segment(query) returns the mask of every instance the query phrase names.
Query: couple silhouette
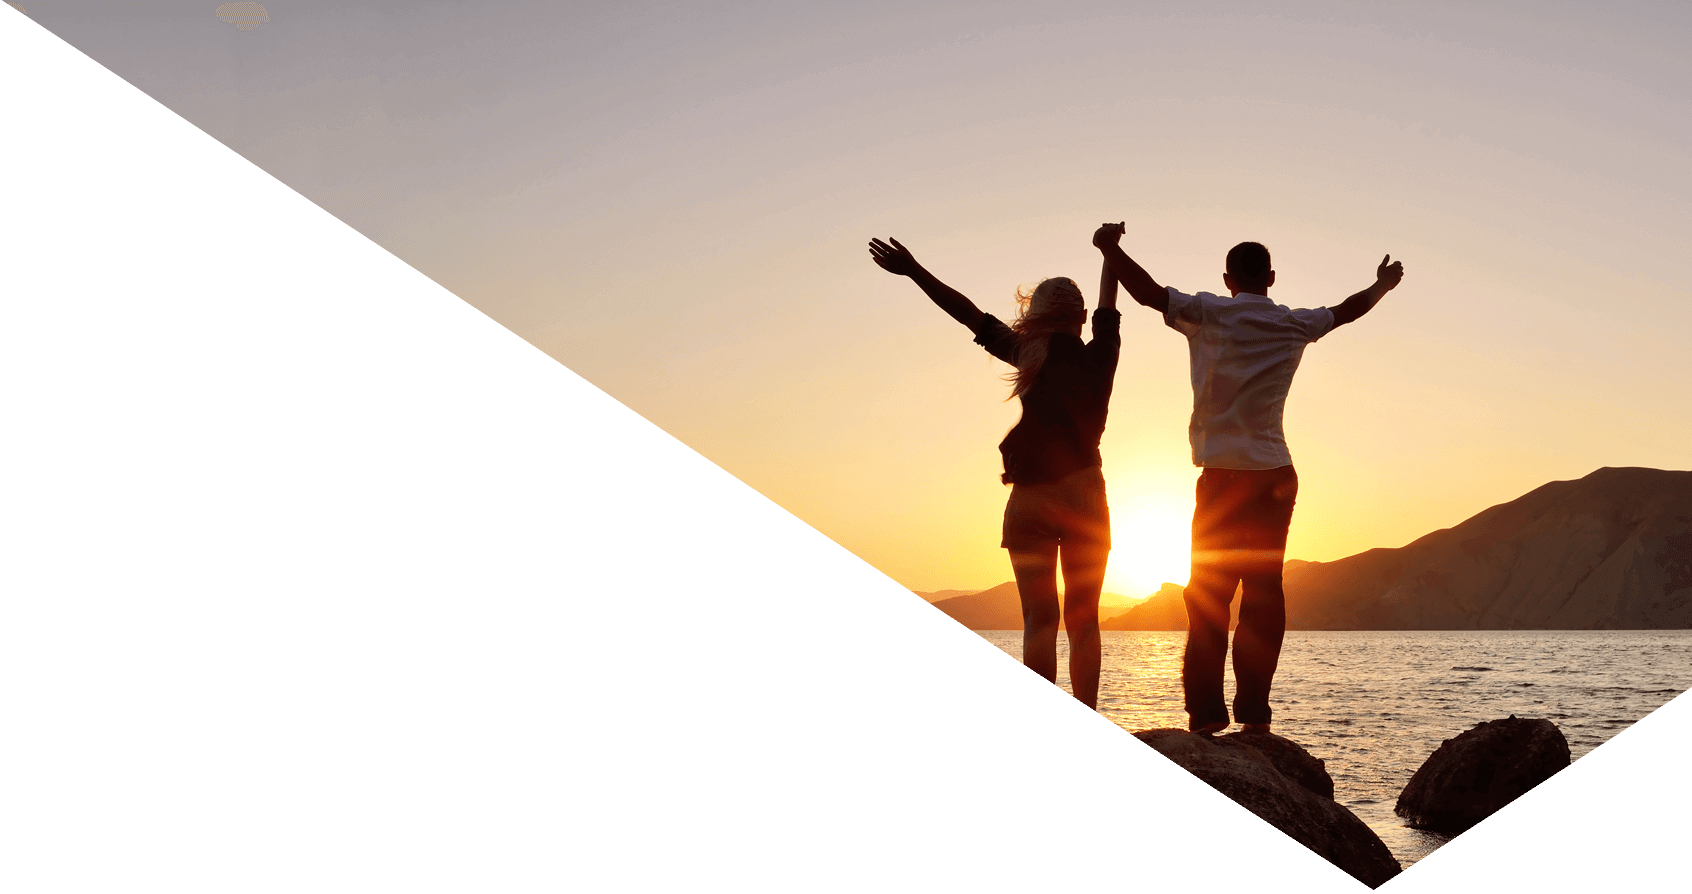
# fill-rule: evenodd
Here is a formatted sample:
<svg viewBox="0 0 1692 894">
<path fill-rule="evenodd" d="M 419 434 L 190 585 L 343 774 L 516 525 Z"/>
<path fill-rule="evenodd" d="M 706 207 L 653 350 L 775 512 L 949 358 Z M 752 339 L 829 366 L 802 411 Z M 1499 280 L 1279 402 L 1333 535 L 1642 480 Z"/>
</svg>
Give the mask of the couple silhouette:
<svg viewBox="0 0 1692 894">
<path fill-rule="evenodd" d="M 1074 697 L 1096 709 L 1101 657 L 1098 605 L 1111 539 L 1100 446 L 1120 350 L 1118 285 L 1187 339 L 1194 401 L 1189 433 L 1194 465 L 1200 467 L 1192 526 L 1191 575 L 1185 590 L 1188 629 L 1181 678 L 1190 730 L 1211 736 L 1231 724 L 1223 687 L 1231 605 L 1237 589 L 1242 597 L 1232 650 L 1236 689 L 1232 715 L 1247 731 L 1270 731 L 1269 695 L 1286 626 L 1282 566 L 1299 481 L 1281 428 L 1284 403 L 1306 345 L 1365 314 L 1403 279 L 1402 264 L 1383 258 L 1373 284 L 1332 307 L 1290 310 L 1266 297 L 1275 280 L 1269 252 L 1261 243 L 1243 242 L 1227 252 L 1223 277 L 1228 297 L 1161 286 L 1119 246 L 1125 224 L 1099 226 L 1092 240 L 1103 256 L 1098 302 L 1091 318 L 1091 341 L 1080 338 L 1087 320 L 1082 292 L 1073 280 L 1054 276 L 1017 295 L 1020 313 L 1007 325 L 929 273 L 898 240 L 870 241 L 871 258 L 886 271 L 911 278 L 941 309 L 974 332 L 976 343 L 1014 368 L 1012 396 L 1021 399 L 1022 416 L 1000 445 L 1009 493 L 1001 545 L 1009 554 L 1021 600 L 1024 623 L 1024 664 L 1054 683 L 1059 620 L 1069 635 L 1069 667 Z M 1061 612 L 1056 581 L 1060 566 L 1065 586 Z"/>
</svg>

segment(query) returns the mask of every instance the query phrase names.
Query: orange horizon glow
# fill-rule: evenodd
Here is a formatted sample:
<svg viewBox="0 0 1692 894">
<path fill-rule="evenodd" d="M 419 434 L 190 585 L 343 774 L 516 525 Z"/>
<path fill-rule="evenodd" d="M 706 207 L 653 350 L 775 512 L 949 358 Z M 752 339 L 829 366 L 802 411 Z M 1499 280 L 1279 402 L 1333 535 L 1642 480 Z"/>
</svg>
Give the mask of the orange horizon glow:
<svg viewBox="0 0 1692 894">
<path fill-rule="evenodd" d="M 1661 114 L 1684 105 L 1679 12 L 1649 16 L 1575 7 L 1516 11 L 1410 5 L 1309 10 L 1007 6 L 959 17 L 938 7 L 896 20 L 823 5 L 642 19 L 549 11 L 575 49 L 561 54 L 528 42 L 537 10 L 405 10 L 408 30 L 372 29 L 370 17 L 322 9 L 322 26 L 237 29 L 204 15 L 209 30 L 154 28 L 150 11 L 41 3 L 40 21 L 205 131 L 890 577 L 916 590 L 987 589 L 1012 578 L 999 533 L 1006 495 L 996 446 L 1018 418 L 999 364 L 907 280 L 877 269 L 863 249 L 869 237 L 898 237 L 932 273 L 1001 319 L 1014 315 L 1017 284 L 1068 275 L 1094 307 L 1101 260 L 1089 237 L 1102 221 L 1126 221 L 1122 245 L 1159 283 L 1189 292 L 1222 290 L 1223 256 L 1242 239 L 1266 244 L 1278 275 L 1269 298 L 1292 307 L 1328 307 L 1369 284 L 1383 254 L 1405 263 L 1405 282 L 1368 315 L 1308 346 L 1286 405 L 1285 434 L 1301 482 L 1286 555 L 1316 562 L 1404 544 L 1552 481 L 1579 478 L 1603 466 L 1692 467 L 1692 416 L 1685 415 L 1683 341 L 1692 317 L 1680 261 L 1688 235 L 1685 117 Z M 1134 597 L 1185 579 L 1193 479 L 1186 433 L 1192 398 L 1185 340 L 1123 296 L 1122 352 L 1101 451 L 1116 534 L 1106 589 Z M 513 54 L 415 53 L 417 46 L 460 46 L 470 32 Z"/>
</svg>

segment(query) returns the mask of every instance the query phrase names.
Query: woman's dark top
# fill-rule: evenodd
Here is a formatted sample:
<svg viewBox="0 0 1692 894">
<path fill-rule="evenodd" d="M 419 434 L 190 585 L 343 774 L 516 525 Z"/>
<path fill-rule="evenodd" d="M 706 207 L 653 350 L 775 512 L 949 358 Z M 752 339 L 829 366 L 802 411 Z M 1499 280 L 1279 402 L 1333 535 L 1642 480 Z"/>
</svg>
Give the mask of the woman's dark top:
<svg viewBox="0 0 1692 894">
<path fill-rule="evenodd" d="M 1099 448 L 1120 351 L 1120 312 L 1101 308 L 1092 313 L 1092 340 L 1084 345 L 1079 337 L 1065 333 L 1050 334 L 1048 354 L 1031 387 L 1021 394 L 1022 416 L 1000 445 L 1005 471 L 1001 479 L 1006 483 L 1049 483 L 1077 470 L 1102 464 Z M 1005 323 L 985 313 L 974 340 L 995 357 L 1013 365 L 1017 335 Z"/>
</svg>

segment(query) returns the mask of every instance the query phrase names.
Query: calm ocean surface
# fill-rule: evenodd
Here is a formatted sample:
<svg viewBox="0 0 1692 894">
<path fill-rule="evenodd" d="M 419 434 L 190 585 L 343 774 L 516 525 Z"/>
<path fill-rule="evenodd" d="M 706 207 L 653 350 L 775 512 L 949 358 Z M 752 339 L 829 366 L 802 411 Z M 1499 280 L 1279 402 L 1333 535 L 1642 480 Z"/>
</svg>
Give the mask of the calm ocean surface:
<svg viewBox="0 0 1692 894">
<path fill-rule="evenodd" d="M 1692 686 L 1692 631 L 1531 631 L 1409 632 L 1288 631 L 1272 693 L 1275 732 L 1299 743 L 1325 763 L 1335 782 L 1336 798 L 1375 830 L 1403 865 L 1409 866 L 1449 839 L 1407 828 L 1392 811 L 1397 796 L 1419 766 L 1440 744 L 1479 723 L 1510 716 L 1551 719 L 1562 730 L 1576 759 Z M 1184 632 L 1104 632 L 1099 711 L 1125 729 L 1186 728 L 1179 679 Z M 980 631 L 981 635 L 1020 661 L 1022 631 Z M 1067 690 L 1067 643 L 1060 638 L 1060 684 Z M 1225 690 L 1233 695 L 1231 672 Z"/>
</svg>

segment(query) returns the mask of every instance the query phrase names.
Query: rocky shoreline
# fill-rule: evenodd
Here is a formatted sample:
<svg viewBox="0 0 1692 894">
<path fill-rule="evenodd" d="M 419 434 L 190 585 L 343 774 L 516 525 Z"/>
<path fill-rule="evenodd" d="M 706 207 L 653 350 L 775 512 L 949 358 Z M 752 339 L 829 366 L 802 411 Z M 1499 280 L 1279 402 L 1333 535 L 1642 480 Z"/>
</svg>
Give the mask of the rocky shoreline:
<svg viewBox="0 0 1692 894">
<path fill-rule="evenodd" d="M 1334 798 L 1334 783 L 1323 762 L 1297 743 L 1275 734 L 1239 732 L 1211 738 L 1175 728 L 1138 731 L 1134 736 L 1242 806 L 1373 889 L 1403 872 L 1399 862 L 1372 829 Z M 1560 731 L 1549 721 L 1511 718 L 1483 723 L 1444 743 L 1420 768 L 1402 793 L 1394 810 L 1415 828 L 1453 835 L 1465 831 L 1570 764 L 1568 746 Z"/>
</svg>

